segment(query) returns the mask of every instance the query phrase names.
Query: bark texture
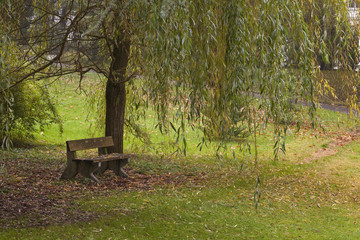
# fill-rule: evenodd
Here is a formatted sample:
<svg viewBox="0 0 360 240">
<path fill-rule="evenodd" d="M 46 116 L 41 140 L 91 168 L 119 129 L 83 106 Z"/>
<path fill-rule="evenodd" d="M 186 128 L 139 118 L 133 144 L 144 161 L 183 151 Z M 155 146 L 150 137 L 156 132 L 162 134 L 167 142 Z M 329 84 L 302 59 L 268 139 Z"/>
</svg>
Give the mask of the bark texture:
<svg viewBox="0 0 360 240">
<path fill-rule="evenodd" d="M 125 117 L 126 93 L 125 83 L 126 81 L 126 69 L 128 64 L 130 49 L 130 41 L 118 40 L 113 49 L 112 56 L 112 60 L 110 72 L 106 87 L 106 121 L 105 136 L 113 136 L 114 146 L 108 149 L 108 153 L 112 153 L 115 152 L 119 153 L 123 153 L 123 140 Z"/>
</svg>

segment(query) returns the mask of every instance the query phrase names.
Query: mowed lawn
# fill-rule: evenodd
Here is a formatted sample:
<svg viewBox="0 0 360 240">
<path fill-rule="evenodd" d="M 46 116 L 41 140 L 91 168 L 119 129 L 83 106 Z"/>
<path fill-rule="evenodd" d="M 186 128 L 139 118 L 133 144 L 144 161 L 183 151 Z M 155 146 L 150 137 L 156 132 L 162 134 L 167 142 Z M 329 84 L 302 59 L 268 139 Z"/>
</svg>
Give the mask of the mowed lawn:
<svg viewBox="0 0 360 240">
<path fill-rule="evenodd" d="M 313 131 L 306 123 L 297 134 L 295 128 L 287 139 L 287 152 L 277 160 L 273 161 L 273 131 L 271 127 L 258 136 L 258 168 L 254 169 L 254 152 L 246 153 L 240 152 L 241 140 L 228 143 L 227 149 L 220 149 L 222 158 L 216 158 L 217 143 L 211 143 L 200 151 L 196 148 L 201 139 L 200 131 L 188 129 L 188 152 L 187 156 L 172 154 L 175 150 L 171 143 L 175 134 L 161 135 L 155 128 L 154 113 L 151 109 L 147 110 L 147 118 L 141 123 L 151 137 L 151 141 L 144 143 L 127 135 L 125 147 L 127 153 L 138 154 L 125 169 L 131 177 L 127 179 L 121 179 L 110 172 L 100 177 L 101 185 L 78 176 L 73 180 L 60 181 L 59 177 L 66 163 L 65 141 L 103 135 L 94 129 L 95 115 L 88 115 L 86 92 L 75 92 L 77 85 L 75 79 L 64 79 L 53 88 L 59 114 L 63 117 L 64 131 L 61 135 L 55 125 L 35 134 L 37 140 L 35 146 L 1 153 L 6 167 L 1 173 L 0 184 L 0 211 L 2 215 L 0 222 L 0 239 L 360 239 L 360 191 L 359 134 L 356 130 L 357 122 L 342 114 L 320 110 L 321 126 Z M 96 78 L 92 76 L 82 82 L 85 89 L 98 87 Z M 254 202 L 255 190 L 261 193 L 259 205 Z M 255 184 L 258 175 L 260 180 L 260 185 Z"/>
</svg>

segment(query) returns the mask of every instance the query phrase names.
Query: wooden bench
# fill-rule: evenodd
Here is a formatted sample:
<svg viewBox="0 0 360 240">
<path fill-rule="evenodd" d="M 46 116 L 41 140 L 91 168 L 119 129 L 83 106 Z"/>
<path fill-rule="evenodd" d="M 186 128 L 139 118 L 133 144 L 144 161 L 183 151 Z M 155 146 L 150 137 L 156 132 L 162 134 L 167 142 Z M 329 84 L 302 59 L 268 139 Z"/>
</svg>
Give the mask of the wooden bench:
<svg viewBox="0 0 360 240">
<path fill-rule="evenodd" d="M 113 170 L 116 175 L 123 177 L 128 177 L 128 175 L 123 171 L 122 167 L 128 163 L 128 159 L 135 156 L 131 154 L 127 154 L 115 153 L 107 154 L 107 148 L 114 146 L 113 140 L 111 136 L 106 137 L 96 138 L 78 140 L 66 141 L 67 153 L 67 166 L 62 174 L 61 179 L 70 179 L 75 177 L 79 172 L 85 177 L 90 178 L 99 184 L 100 181 L 95 177 L 94 173 L 103 173 L 108 169 Z M 76 151 L 86 150 L 98 148 L 98 155 L 94 157 L 84 158 L 77 158 Z"/>
</svg>

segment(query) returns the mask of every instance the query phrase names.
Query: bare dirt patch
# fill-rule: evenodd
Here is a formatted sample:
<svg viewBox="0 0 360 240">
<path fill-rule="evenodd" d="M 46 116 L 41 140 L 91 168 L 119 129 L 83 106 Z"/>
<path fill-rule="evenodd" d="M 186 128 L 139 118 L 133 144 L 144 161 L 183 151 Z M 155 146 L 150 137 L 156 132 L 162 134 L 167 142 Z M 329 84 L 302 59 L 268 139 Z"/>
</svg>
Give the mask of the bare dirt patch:
<svg viewBox="0 0 360 240">
<path fill-rule="evenodd" d="M 358 140 L 360 135 L 360 131 L 355 131 L 357 132 L 343 133 L 344 134 L 333 138 L 332 137 L 332 141 L 329 143 L 327 147 L 324 147 L 313 152 L 311 157 L 306 158 L 301 161 L 301 163 L 310 163 L 314 161 L 325 157 L 334 155 L 338 152 L 338 148 L 348 144 L 352 142 L 353 141 Z"/>
</svg>

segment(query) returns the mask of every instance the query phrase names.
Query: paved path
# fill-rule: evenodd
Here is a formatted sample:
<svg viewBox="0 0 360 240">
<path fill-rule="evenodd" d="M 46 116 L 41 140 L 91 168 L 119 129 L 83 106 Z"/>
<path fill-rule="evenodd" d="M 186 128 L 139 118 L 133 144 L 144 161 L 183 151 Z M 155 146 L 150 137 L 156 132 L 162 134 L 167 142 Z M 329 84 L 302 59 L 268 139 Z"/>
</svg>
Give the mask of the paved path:
<svg viewBox="0 0 360 240">
<path fill-rule="evenodd" d="M 338 105 L 323 103 L 321 103 L 317 106 L 320 108 L 337 112 L 348 114 L 350 113 L 350 109 L 349 111 L 348 107 L 342 105 Z M 251 95 L 252 97 L 261 98 L 261 95 L 257 93 L 251 93 Z M 309 104 L 305 102 L 301 102 L 303 103 L 297 103 L 305 106 L 309 106 Z M 354 112 L 353 111 L 354 115 L 359 116 L 359 113 Z M 293 103 L 295 102 L 293 101 L 292 101 Z"/>
<path fill-rule="evenodd" d="M 338 105 L 333 105 L 324 103 L 320 103 L 320 107 L 324 109 L 338 112 L 343 113 L 349 114 L 350 112 L 350 111 L 347 107 Z M 355 115 L 359 115 L 358 114 L 354 112 Z"/>
</svg>

